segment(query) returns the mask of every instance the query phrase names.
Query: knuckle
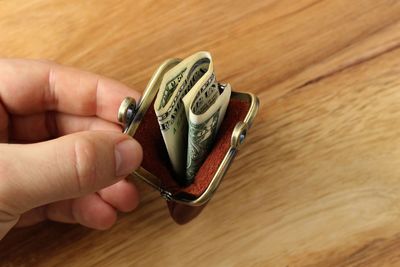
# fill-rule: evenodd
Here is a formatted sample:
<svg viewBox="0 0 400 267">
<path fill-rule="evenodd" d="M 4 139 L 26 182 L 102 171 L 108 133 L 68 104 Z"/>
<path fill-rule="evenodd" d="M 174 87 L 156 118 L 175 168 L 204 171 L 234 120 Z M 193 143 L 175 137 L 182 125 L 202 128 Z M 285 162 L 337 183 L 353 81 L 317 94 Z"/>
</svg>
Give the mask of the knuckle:
<svg viewBox="0 0 400 267">
<path fill-rule="evenodd" d="M 74 152 L 74 158 L 75 176 L 76 182 L 79 192 L 85 193 L 91 191 L 91 189 L 95 187 L 97 179 L 97 163 L 96 146 L 94 142 L 86 138 L 82 138 L 75 141 Z"/>
</svg>

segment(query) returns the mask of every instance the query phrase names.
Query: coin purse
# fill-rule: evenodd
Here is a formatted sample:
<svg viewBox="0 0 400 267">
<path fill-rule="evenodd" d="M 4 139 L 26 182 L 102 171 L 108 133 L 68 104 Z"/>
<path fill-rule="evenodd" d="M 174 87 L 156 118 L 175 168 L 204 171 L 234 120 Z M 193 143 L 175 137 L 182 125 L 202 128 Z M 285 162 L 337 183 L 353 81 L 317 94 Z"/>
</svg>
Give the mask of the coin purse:
<svg viewBox="0 0 400 267">
<path fill-rule="evenodd" d="M 174 179 L 174 174 L 155 113 L 153 105 L 164 74 L 182 60 L 178 59 L 169 59 L 162 64 L 153 75 L 146 88 L 140 101 L 136 103 L 134 99 L 127 97 L 122 103 L 118 113 L 118 119 L 124 126 L 124 133 L 134 137 L 143 146 L 143 159 L 141 167 L 132 174 L 160 192 L 161 196 L 166 200 L 171 216 L 177 224 L 185 224 L 197 216 L 211 199 L 221 182 L 235 156 L 245 140 L 248 131 L 258 110 L 259 102 L 258 98 L 250 93 L 232 92 L 230 101 L 223 121 L 218 132 L 212 149 L 196 175 L 194 182 L 186 187 L 180 186 Z"/>
</svg>

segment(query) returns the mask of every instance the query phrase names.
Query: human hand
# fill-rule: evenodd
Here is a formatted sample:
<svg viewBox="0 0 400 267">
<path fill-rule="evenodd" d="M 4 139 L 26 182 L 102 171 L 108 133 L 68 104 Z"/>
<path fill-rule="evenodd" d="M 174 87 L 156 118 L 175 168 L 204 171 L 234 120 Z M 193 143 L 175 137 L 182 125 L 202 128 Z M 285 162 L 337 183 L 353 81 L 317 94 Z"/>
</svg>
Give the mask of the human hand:
<svg viewBox="0 0 400 267">
<path fill-rule="evenodd" d="M 0 60 L 0 240 L 13 226 L 27 226 L 47 219 L 67 223 L 78 223 L 96 229 L 106 229 L 112 226 L 116 220 L 118 210 L 124 212 L 132 211 L 138 204 L 138 194 L 134 185 L 122 179 L 140 165 L 142 158 L 141 146 L 132 138 L 123 134 L 116 122 L 118 108 L 123 99 L 128 95 L 138 99 L 139 94 L 121 83 L 93 74 L 47 62 L 24 60 Z"/>
</svg>

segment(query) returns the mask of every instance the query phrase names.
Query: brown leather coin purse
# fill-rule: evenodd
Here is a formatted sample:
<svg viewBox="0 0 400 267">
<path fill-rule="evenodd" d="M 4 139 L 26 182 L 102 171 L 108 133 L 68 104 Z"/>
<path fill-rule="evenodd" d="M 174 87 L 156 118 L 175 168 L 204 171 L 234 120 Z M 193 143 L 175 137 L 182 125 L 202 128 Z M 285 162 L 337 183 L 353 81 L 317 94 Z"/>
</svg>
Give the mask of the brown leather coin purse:
<svg viewBox="0 0 400 267">
<path fill-rule="evenodd" d="M 171 59 L 164 62 L 156 71 L 147 86 L 140 101 L 136 103 L 134 99 L 127 97 L 121 105 L 118 115 L 119 121 L 124 124 L 124 132 L 134 137 L 143 146 L 143 161 L 141 167 L 132 174 L 160 192 L 161 196 L 166 200 L 172 218 L 179 224 L 185 224 L 197 216 L 207 204 L 217 189 L 239 149 L 243 143 L 254 118 L 258 110 L 259 102 L 258 98 L 250 93 L 233 92 L 225 116 L 215 140 L 212 150 L 198 172 L 193 183 L 185 188 L 181 186 L 173 180 L 174 174 L 172 168 L 155 113 L 153 104 L 163 77 L 166 72 L 179 63 L 181 59 Z"/>
</svg>

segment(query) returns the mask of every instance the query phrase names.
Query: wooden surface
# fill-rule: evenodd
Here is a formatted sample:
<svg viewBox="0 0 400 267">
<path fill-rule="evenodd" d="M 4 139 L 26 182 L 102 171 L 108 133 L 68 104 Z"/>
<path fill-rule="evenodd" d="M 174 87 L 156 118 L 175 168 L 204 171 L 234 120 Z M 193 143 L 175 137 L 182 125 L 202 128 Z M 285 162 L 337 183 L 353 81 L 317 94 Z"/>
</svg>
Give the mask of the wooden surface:
<svg viewBox="0 0 400 267">
<path fill-rule="evenodd" d="M 115 78 L 140 91 L 160 62 L 169 57 L 184 57 L 198 50 L 210 50 L 214 58 L 217 77 L 232 84 L 236 90 L 254 92 L 261 99 L 261 108 L 245 146 L 231 168 L 215 197 L 199 218 L 185 226 L 176 226 L 169 217 L 165 204 L 156 193 L 141 184 L 142 201 L 139 209 L 131 214 L 121 215 L 116 226 L 106 232 L 92 231 L 79 226 L 48 223 L 11 232 L 0 244 L 0 266 L 400 266 L 400 1 L 393 0 L 325 1 L 318 0 L 244 1 L 142 1 L 17 0 L 0 2 L 0 57 L 45 58 Z"/>
</svg>

